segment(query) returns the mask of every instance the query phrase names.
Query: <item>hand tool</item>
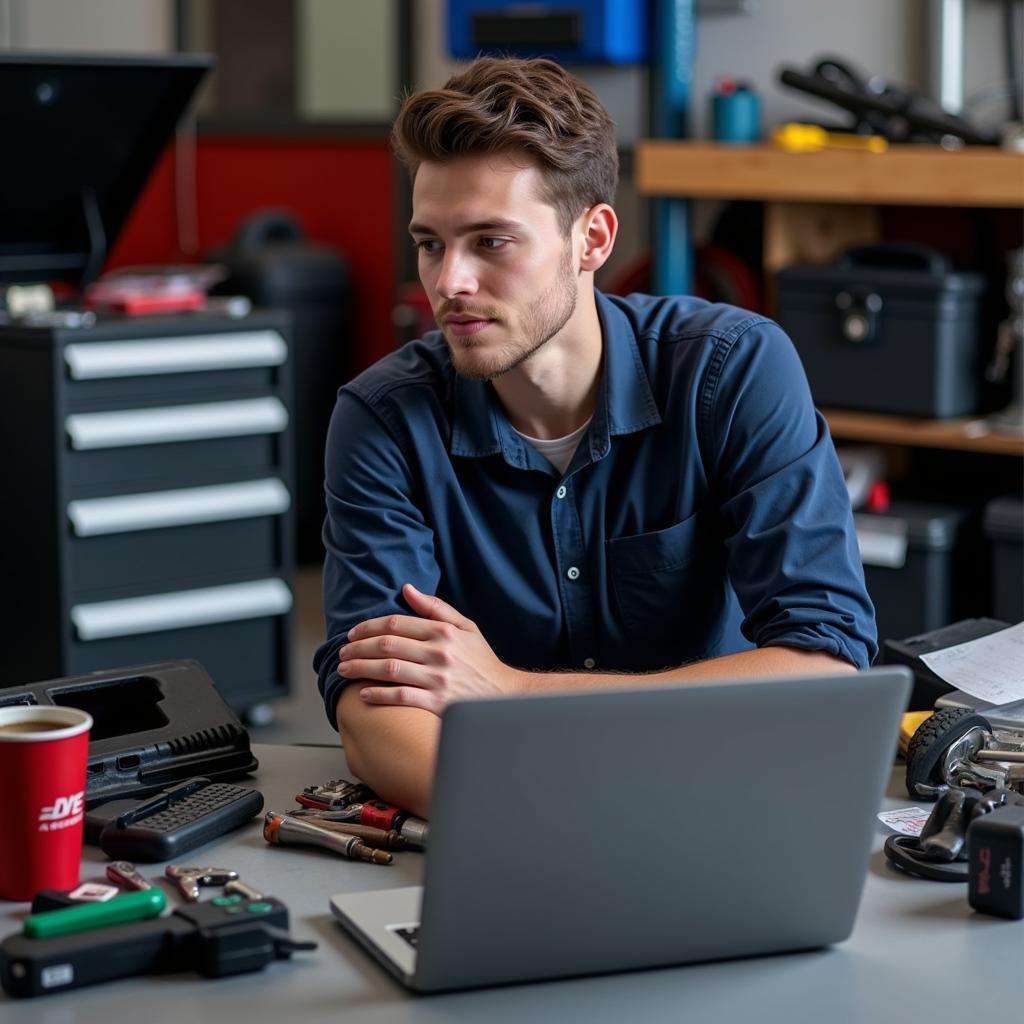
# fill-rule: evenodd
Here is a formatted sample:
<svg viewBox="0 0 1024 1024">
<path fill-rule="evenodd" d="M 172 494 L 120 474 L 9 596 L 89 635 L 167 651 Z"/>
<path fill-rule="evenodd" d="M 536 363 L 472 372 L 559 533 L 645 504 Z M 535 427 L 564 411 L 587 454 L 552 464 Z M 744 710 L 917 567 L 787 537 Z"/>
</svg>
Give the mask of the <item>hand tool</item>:
<svg viewBox="0 0 1024 1024">
<path fill-rule="evenodd" d="M 239 877 L 237 872 L 231 869 L 212 867 L 180 865 L 168 865 L 165 870 L 165 876 L 173 881 L 186 900 L 193 902 L 199 901 L 199 886 L 220 886 Z"/>
<path fill-rule="evenodd" d="M 265 816 L 264 837 L 269 843 L 276 845 L 310 845 L 323 847 L 348 858 L 379 864 L 391 864 L 394 856 L 384 851 L 370 848 L 357 836 L 349 836 L 322 828 L 307 821 L 269 811 Z"/>
<path fill-rule="evenodd" d="M 375 797 L 373 791 L 364 784 L 338 778 L 323 785 L 306 786 L 296 797 L 296 801 L 304 806 L 332 810 L 338 810 L 355 803 L 362 803 Z"/>
<path fill-rule="evenodd" d="M 239 895 L 248 900 L 261 900 L 265 898 L 263 893 L 249 886 L 239 879 L 233 879 L 227 881 L 224 886 L 224 892 L 225 896 L 234 895 Z"/>
<path fill-rule="evenodd" d="M 424 849 L 428 838 L 429 827 L 427 822 L 399 808 L 375 799 L 360 803 L 351 803 L 345 806 L 327 811 L 322 808 L 325 820 L 354 823 L 387 831 L 391 830 L 398 831 L 409 846 L 416 849 Z"/>
<path fill-rule="evenodd" d="M 379 849 L 400 850 L 410 849 L 410 845 L 398 831 L 381 829 L 357 824 L 350 821 L 339 821 L 335 819 L 332 812 L 325 812 L 310 808 L 300 808 L 288 816 L 309 821 L 318 826 L 333 831 L 358 836 L 369 846 Z"/>
<path fill-rule="evenodd" d="M 127 861 L 116 861 L 107 865 L 106 874 L 108 879 L 114 883 L 136 891 L 145 891 L 153 888 L 152 884 L 145 879 L 136 869 L 134 865 Z"/>
</svg>

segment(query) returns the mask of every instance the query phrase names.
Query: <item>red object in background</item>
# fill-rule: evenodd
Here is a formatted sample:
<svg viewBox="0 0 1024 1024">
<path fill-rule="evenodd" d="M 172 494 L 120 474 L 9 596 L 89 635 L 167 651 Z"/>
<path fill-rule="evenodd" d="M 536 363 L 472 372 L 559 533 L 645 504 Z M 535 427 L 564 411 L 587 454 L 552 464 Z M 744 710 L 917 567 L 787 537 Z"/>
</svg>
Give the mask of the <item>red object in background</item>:
<svg viewBox="0 0 1024 1024">
<path fill-rule="evenodd" d="M 199 309 L 206 304 L 206 292 L 197 289 L 182 290 L 152 291 L 120 287 L 99 281 L 85 290 L 82 304 L 86 309 L 99 310 L 110 310 L 130 315 L 141 315 L 176 312 Z"/>
<path fill-rule="evenodd" d="M 0 778 L 4 783 L 4 818 L 0 834 L 0 900 L 27 901 L 42 889 L 70 890 L 78 885 L 82 852 L 86 771 L 91 716 L 75 708 L 24 706 L 0 708 L 0 727 L 33 721 L 44 722 L 51 728 L 38 731 L 0 731 Z"/>
<path fill-rule="evenodd" d="M 883 513 L 889 510 L 891 502 L 890 492 L 888 483 L 883 480 L 878 480 L 871 485 L 865 505 L 865 507 L 868 511 L 878 513 Z"/>
<path fill-rule="evenodd" d="M 385 140 L 222 139 L 202 136 L 196 146 L 196 198 L 199 253 L 181 253 L 175 229 L 173 146 L 164 153 L 125 226 L 105 269 L 134 264 L 178 263 L 201 258 L 201 254 L 229 240 L 242 217 L 261 207 L 285 207 L 295 212 L 312 238 L 343 251 L 351 272 L 354 298 L 353 373 L 367 366 L 395 348 L 391 316 L 394 292 L 394 228 L 393 159 Z"/>
</svg>

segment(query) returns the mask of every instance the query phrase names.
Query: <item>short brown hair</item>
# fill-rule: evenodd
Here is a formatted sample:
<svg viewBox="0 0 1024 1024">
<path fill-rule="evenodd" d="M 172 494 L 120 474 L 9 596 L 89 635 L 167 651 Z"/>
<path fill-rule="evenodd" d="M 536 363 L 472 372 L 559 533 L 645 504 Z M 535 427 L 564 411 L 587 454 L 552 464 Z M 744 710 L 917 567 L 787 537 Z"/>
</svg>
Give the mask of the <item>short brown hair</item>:
<svg viewBox="0 0 1024 1024">
<path fill-rule="evenodd" d="M 462 156 L 524 152 L 538 163 L 545 182 L 543 199 L 555 207 L 562 232 L 566 234 L 582 211 L 594 203 L 613 203 L 618 179 L 618 158 L 613 121 L 592 90 L 553 61 L 542 59 L 478 58 L 464 71 L 450 78 L 440 90 L 421 91 L 405 98 L 392 131 L 392 146 L 413 177 L 423 161 L 443 161 Z"/>
</svg>

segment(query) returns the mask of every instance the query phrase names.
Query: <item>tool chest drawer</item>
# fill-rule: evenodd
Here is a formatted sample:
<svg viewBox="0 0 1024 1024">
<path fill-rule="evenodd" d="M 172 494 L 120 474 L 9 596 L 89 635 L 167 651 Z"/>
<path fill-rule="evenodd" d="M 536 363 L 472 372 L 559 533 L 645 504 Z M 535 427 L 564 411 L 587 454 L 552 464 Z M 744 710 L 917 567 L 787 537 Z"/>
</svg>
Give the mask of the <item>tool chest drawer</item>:
<svg viewBox="0 0 1024 1024">
<path fill-rule="evenodd" d="M 281 553 L 280 525 L 274 517 L 263 517 L 134 532 L 118 533 L 89 537 L 72 537 L 67 547 L 67 591 L 73 600 L 103 594 L 115 594 L 126 588 L 163 583 L 187 586 L 189 582 L 242 573 L 256 574 L 273 572 L 280 565 Z"/>
<path fill-rule="evenodd" d="M 90 342 L 72 342 L 63 348 L 60 368 L 67 408 L 74 411 L 116 406 L 127 401 L 157 404 L 171 400 L 183 402 L 200 401 L 227 395 L 267 394 L 277 388 L 279 376 L 286 371 L 288 351 L 286 340 L 277 330 L 235 332 L 227 335 L 203 334 L 175 338 L 167 337 Z"/>
<path fill-rule="evenodd" d="M 101 318 L 90 328 L 0 326 L 0 433 L 11 440 L 9 473 L 18 497 L 0 507 L 0 533 L 12 551 L 4 613 L 12 650 L 7 672 L 11 683 L 166 659 L 198 657 L 239 712 L 288 689 L 288 630 L 294 550 L 291 360 L 287 315 L 260 311 L 241 319 L 203 314 Z"/>
<path fill-rule="evenodd" d="M 63 349 L 63 359 L 69 379 L 76 381 L 113 380 L 140 377 L 169 376 L 229 369 L 278 367 L 286 362 L 288 353 L 286 342 L 279 331 L 266 329 L 245 331 L 139 338 L 114 338 L 110 340 L 66 344 Z"/>
<path fill-rule="evenodd" d="M 73 639 L 69 645 L 67 663 L 71 672 L 77 674 L 143 663 L 139 660 L 151 656 L 164 661 L 185 657 L 195 658 L 203 665 L 226 701 L 234 707 L 248 708 L 254 704 L 288 695 L 288 666 L 286 657 L 289 623 L 288 615 L 280 615 L 88 642 Z"/>
<path fill-rule="evenodd" d="M 285 461 L 287 453 L 280 450 L 291 418 L 286 407 L 277 395 L 220 402 L 211 402 L 67 414 L 63 423 L 66 447 L 68 482 L 72 488 L 84 485 L 107 485 L 118 487 L 136 480 L 141 486 L 162 481 L 165 486 L 183 486 L 194 480 L 198 472 L 227 471 L 244 466 L 254 470 Z"/>
<path fill-rule="evenodd" d="M 281 433 L 169 443 L 158 446 L 149 445 L 82 451 L 68 451 L 63 466 L 68 493 L 74 495 L 111 493 L 127 489 L 169 489 L 186 487 L 193 484 L 240 474 L 255 476 L 283 463 L 289 454 L 282 448 L 290 442 L 289 435 Z"/>
</svg>

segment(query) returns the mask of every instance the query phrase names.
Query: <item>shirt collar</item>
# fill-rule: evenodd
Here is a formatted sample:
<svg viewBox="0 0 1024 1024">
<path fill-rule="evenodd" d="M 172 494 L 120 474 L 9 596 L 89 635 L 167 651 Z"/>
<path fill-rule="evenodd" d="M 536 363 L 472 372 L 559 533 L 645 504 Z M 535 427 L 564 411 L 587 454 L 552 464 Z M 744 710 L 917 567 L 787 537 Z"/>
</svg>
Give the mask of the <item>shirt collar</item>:
<svg viewBox="0 0 1024 1024">
<path fill-rule="evenodd" d="M 639 351 L 634 331 L 624 313 L 602 293 L 594 291 L 603 335 L 603 368 L 596 406 L 588 435 L 591 459 L 595 461 L 608 454 L 611 436 L 629 434 L 659 424 L 661 419 Z M 510 465 L 523 469 L 536 467 L 536 452 L 512 427 L 493 389 L 488 382 L 469 379 L 455 374 L 453 427 L 450 450 L 454 456 L 483 457 L 501 453 Z"/>
</svg>

